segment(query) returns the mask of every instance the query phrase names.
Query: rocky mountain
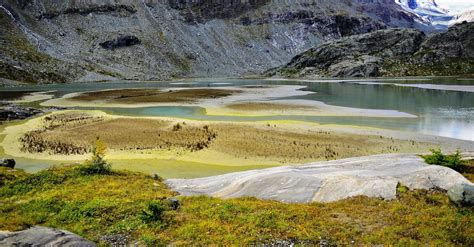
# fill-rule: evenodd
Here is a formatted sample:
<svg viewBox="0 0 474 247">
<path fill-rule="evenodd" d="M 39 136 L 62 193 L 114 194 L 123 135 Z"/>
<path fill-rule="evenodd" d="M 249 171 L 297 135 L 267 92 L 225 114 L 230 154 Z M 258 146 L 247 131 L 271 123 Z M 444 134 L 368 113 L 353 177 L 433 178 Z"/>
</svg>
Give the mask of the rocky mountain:
<svg viewBox="0 0 474 247">
<path fill-rule="evenodd" d="M 361 77 L 394 76 L 459 75 L 474 75 L 474 23 L 463 23 L 452 26 L 444 32 L 427 35 L 419 30 L 411 29 L 390 29 L 375 31 L 371 33 L 346 37 L 334 42 L 329 42 L 322 44 L 294 57 L 289 63 L 284 66 L 268 71 L 267 75 L 273 76 L 298 77 Z"/>
<path fill-rule="evenodd" d="M 425 29 L 430 27 L 420 21 L 420 17 L 405 10 L 393 0 L 345 0 L 341 1 L 323 0 L 230 0 L 220 1 L 198 0 L 106 0 L 86 1 L 64 0 L 0 0 L 0 78 L 29 82 L 57 82 L 117 79 L 158 80 L 176 77 L 207 77 L 252 75 L 285 63 L 294 56 L 318 44 L 352 35 L 365 33 L 390 27 L 409 27 Z"/>
</svg>

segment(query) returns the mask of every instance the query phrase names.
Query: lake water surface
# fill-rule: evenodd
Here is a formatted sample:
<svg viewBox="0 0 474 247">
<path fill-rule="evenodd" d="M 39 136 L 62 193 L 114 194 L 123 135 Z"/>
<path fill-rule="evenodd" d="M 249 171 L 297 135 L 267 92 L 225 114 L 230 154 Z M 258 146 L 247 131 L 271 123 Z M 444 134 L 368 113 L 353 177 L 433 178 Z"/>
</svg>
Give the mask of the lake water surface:
<svg viewBox="0 0 474 247">
<path fill-rule="evenodd" d="M 12 88 L 0 88 L 0 91 L 22 91 L 26 90 L 39 91 L 48 91 L 53 90 L 56 97 L 75 92 L 120 88 L 150 88 L 173 87 L 222 87 L 248 85 L 302 85 L 307 86 L 306 90 L 316 93 L 309 95 L 296 97 L 292 99 L 303 99 L 320 101 L 332 105 L 359 108 L 397 110 L 415 115 L 419 118 L 391 118 L 345 117 L 287 116 L 257 117 L 215 116 L 207 116 L 204 109 L 197 107 L 149 107 L 129 109 L 123 108 L 100 108 L 109 113 L 134 116 L 164 116 L 204 120 L 250 121 L 261 120 L 278 120 L 282 119 L 310 121 L 325 124 L 333 124 L 356 125 L 411 131 L 426 134 L 442 136 L 474 141 L 474 92 L 466 92 L 429 89 L 398 86 L 394 84 L 431 84 L 454 85 L 469 85 L 474 87 L 474 79 L 435 78 L 412 80 L 355 80 L 341 81 L 333 80 L 313 82 L 303 81 L 297 81 L 225 79 L 209 79 L 166 82 L 136 82 L 122 81 L 102 83 L 61 84 L 43 85 L 30 85 Z M 90 108 L 76 108 L 80 109 L 92 109 Z"/>
</svg>

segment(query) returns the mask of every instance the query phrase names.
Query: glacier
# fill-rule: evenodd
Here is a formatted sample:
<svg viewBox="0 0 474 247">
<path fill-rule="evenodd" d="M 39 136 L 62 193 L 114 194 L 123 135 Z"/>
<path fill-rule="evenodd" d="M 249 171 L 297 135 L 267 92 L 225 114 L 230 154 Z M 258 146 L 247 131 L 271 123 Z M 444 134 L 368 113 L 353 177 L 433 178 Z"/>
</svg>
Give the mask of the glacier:
<svg viewBox="0 0 474 247">
<path fill-rule="evenodd" d="M 433 0 L 395 0 L 395 2 L 408 12 L 412 13 L 420 17 L 420 19 L 425 24 L 430 25 L 438 29 L 444 29 L 448 27 L 453 21 L 456 17 L 448 10 L 443 8 Z"/>
</svg>

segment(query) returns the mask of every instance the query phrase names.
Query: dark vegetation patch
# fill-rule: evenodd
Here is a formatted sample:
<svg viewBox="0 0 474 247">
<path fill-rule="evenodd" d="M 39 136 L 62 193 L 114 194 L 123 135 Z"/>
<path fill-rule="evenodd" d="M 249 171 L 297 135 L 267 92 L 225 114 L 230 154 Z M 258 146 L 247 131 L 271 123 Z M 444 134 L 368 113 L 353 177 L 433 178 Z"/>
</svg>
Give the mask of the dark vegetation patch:
<svg viewBox="0 0 474 247">
<path fill-rule="evenodd" d="M 15 100 L 20 99 L 24 96 L 28 95 L 35 92 L 36 91 L 0 91 L 0 101 L 7 100 Z"/>
<path fill-rule="evenodd" d="M 110 103 L 123 103 L 127 104 L 144 103 L 176 103 L 193 102 L 202 99 L 219 98 L 229 96 L 240 92 L 236 90 L 218 89 L 195 89 L 169 90 L 165 91 L 158 89 L 115 89 L 117 90 L 98 91 L 82 93 L 72 98 L 72 100 L 85 101 L 104 100 Z"/>
</svg>

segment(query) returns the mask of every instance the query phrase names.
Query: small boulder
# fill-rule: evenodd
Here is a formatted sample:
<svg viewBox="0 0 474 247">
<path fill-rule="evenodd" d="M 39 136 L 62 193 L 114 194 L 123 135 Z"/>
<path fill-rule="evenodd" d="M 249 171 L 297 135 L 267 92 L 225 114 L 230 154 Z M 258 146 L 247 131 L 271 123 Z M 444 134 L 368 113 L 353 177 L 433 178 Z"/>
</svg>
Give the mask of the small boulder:
<svg viewBox="0 0 474 247">
<path fill-rule="evenodd" d="M 172 198 L 168 199 L 168 201 L 169 205 L 172 210 L 178 210 L 180 207 L 180 201 L 178 199 L 174 198 Z"/>
<path fill-rule="evenodd" d="M 448 192 L 449 199 L 454 203 L 459 206 L 474 206 L 474 185 L 468 184 L 458 184 L 449 189 Z"/>
<path fill-rule="evenodd" d="M 0 167 L 5 167 L 13 169 L 15 167 L 16 163 L 14 159 L 0 159 Z"/>
<path fill-rule="evenodd" d="M 14 232 L 0 232 L 0 246 L 53 246 L 76 247 L 95 247 L 96 245 L 92 242 L 72 233 L 67 231 L 44 227 L 38 226 L 33 227 L 22 231 Z"/>
</svg>

